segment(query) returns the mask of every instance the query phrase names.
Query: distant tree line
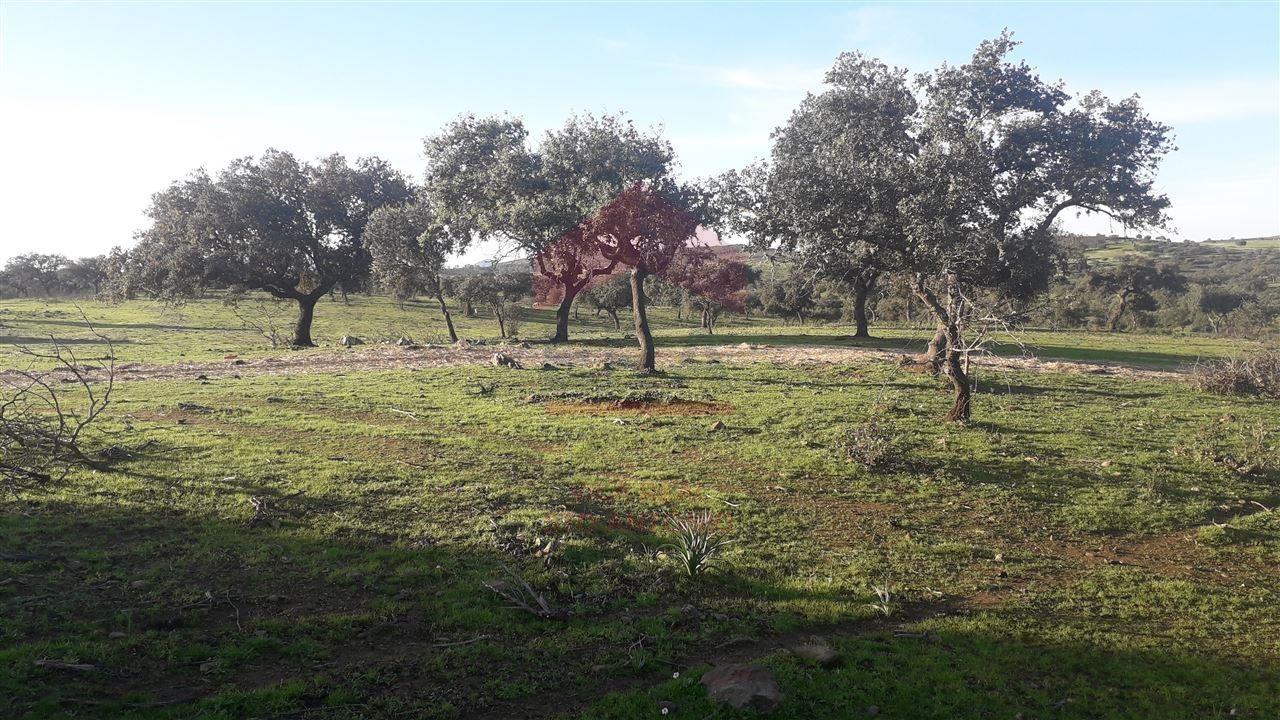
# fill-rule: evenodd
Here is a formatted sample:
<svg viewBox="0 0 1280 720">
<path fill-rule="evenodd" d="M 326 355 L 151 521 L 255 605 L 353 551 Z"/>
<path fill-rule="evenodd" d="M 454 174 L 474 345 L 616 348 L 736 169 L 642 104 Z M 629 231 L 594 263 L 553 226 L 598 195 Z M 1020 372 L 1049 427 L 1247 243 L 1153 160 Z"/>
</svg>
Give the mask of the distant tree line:
<svg viewBox="0 0 1280 720">
<path fill-rule="evenodd" d="M 586 306 L 620 325 L 619 312 L 630 309 L 644 370 L 655 367 L 645 306 L 654 301 L 689 313 L 710 333 L 726 310 L 769 314 L 793 323 L 848 322 L 854 336 L 868 336 L 872 322 L 921 323 L 934 331 L 922 360 L 951 381 L 956 397 L 948 419 L 965 420 L 970 412 L 969 362 L 993 329 L 1030 324 L 1115 330 L 1144 327 L 1250 332 L 1275 327 L 1277 282 L 1272 255 L 1213 255 L 1143 236 L 1121 253 L 1065 236 L 1059 226 L 1065 213 L 1100 213 L 1134 231 L 1163 229 L 1169 200 L 1153 189 L 1160 161 L 1173 147 L 1169 128 L 1147 117 L 1135 96 L 1114 102 L 1097 92 L 1074 96 L 1009 56 L 1016 44 L 1007 32 L 979 46 L 969 61 L 916 76 L 855 52 L 837 57 L 820 92 L 809 94 L 774 134 L 767 159 L 717 177 L 693 181 L 677 177 L 675 152 L 658 131 L 640 129 L 621 116 L 574 116 L 534 142 L 518 117 L 463 115 L 423 142 L 427 171 L 418 184 L 375 157 L 350 162 L 339 154 L 308 163 L 278 149 L 235 161 L 217 173 L 198 171 L 155 194 L 136 246 L 94 261 L 50 262 L 44 255 L 15 258 L 5 270 L 4 293 L 29 295 L 93 287 L 101 297 L 181 299 L 214 289 L 261 292 L 298 305 L 292 344 L 308 347 L 315 305 L 326 295 L 381 291 L 402 299 L 425 294 L 434 301 L 452 337 L 458 337 L 447 299 L 492 316 L 504 337 L 518 333 L 520 307 L 531 294 L 556 306 L 555 343 L 568 339 L 571 315 Z M 531 258 L 527 271 L 454 277 L 443 262 L 481 241 L 498 242 Z M 754 262 L 698 246 L 693 237 L 700 226 L 748 237 Z"/>
</svg>

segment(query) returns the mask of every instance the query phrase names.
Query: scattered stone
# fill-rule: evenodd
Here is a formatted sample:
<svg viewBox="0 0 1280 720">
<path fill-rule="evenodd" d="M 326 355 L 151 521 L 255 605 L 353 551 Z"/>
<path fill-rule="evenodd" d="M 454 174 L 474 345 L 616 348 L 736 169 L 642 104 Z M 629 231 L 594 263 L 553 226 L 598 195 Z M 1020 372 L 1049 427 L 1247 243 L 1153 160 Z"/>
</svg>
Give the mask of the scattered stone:
<svg viewBox="0 0 1280 720">
<path fill-rule="evenodd" d="M 359 337 L 349 336 L 344 336 L 339 340 L 339 344 L 345 347 L 351 347 L 366 344 Z"/>
<path fill-rule="evenodd" d="M 829 667 L 837 663 L 841 655 L 823 639 L 814 637 L 807 643 L 791 647 L 792 652 L 799 657 L 824 667 Z"/>
<path fill-rule="evenodd" d="M 108 634 L 109 639 L 121 639 L 126 637 L 126 633 L 119 631 L 114 631 Z"/>
<path fill-rule="evenodd" d="M 132 581 L 129 585 L 129 587 L 135 589 L 140 589 L 145 588 L 148 584 L 147 580 L 141 579 Z"/>
<path fill-rule="evenodd" d="M 875 705 L 871 705 L 866 708 L 866 712 L 867 716 L 872 717 L 878 716 L 880 712 L 880 708 Z"/>
<path fill-rule="evenodd" d="M 508 367 L 512 369 L 522 369 L 523 367 L 516 359 L 511 356 L 504 353 L 495 353 L 492 357 L 491 361 L 494 366 L 499 367 Z"/>
<path fill-rule="evenodd" d="M 1004 562 L 1005 560 L 1003 553 L 997 552 L 994 557 L 994 561 L 1000 563 Z"/>
<path fill-rule="evenodd" d="M 201 374 L 196 377 L 197 380 L 205 381 L 210 379 L 206 374 Z"/>
<path fill-rule="evenodd" d="M 518 346 L 519 347 L 523 349 L 529 349 L 532 347 L 530 343 L 526 341 L 524 342 L 520 342 Z"/>
<path fill-rule="evenodd" d="M 414 345 L 414 343 L 409 337 L 402 336 L 394 343 L 398 346 L 403 347 L 409 347 Z"/>
<path fill-rule="evenodd" d="M 702 676 L 701 682 L 706 689 L 711 700 L 726 704 L 736 709 L 750 709 L 765 713 L 771 712 L 777 708 L 781 694 L 776 680 L 771 672 L 763 666 L 754 664 L 726 664 L 714 668 Z"/>
<path fill-rule="evenodd" d="M 185 402 L 179 402 L 176 406 L 179 410 L 187 412 L 204 413 L 210 413 L 214 411 L 213 408 L 195 403 Z"/>
<path fill-rule="evenodd" d="M 541 370 L 547 371 L 554 370 L 559 370 L 558 366 L 551 363 L 544 362 L 540 367 Z"/>
<path fill-rule="evenodd" d="M 600 364 L 599 369 L 608 371 L 609 370 L 613 370 L 614 366 L 611 362 L 605 361 Z"/>
<path fill-rule="evenodd" d="M 712 432 L 719 432 L 725 430 L 727 426 L 721 420 L 717 420 L 710 426 L 709 430 Z"/>
<path fill-rule="evenodd" d="M 131 453 L 125 447 L 118 445 L 112 445 L 100 452 L 102 458 L 109 461 L 118 461 L 130 459 Z"/>
<path fill-rule="evenodd" d="M 276 396 L 269 396 L 264 399 L 267 404 L 279 404 L 285 402 L 284 398 Z"/>
</svg>

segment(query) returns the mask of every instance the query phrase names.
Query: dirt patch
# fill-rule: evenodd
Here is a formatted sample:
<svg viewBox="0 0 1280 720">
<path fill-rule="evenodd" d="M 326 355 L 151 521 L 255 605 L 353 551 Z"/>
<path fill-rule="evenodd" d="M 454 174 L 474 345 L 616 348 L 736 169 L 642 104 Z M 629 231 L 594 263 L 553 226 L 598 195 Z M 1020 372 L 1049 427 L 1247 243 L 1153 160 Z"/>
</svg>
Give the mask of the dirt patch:
<svg viewBox="0 0 1280 720">
<path fill-rule="evenodd" d="M 550 402 L 545 405 L 547 414 L 554 415 L 656 415 L 701 416 L 732 413 L 733 406 L 727 403 L 723 403 L 689 400 L 668 400 L 658 401 L 629 399 L 608 401 Z"/>
<path fill-rule="evenodd" d="M 606 362 L 619 368 L 634 367 L 635 351 L 630 349 L 603 349 L 546 344 L 524 346 L 516 345 L 432 345 L 417 347 L 376 346 L 364 348 L 316 349 L 257 359 L 241 359 L 179 364 L 123 364 L 116 367 L 116 380 L 195 379 L 210 381 L 224 378 L 407 369 L 491 365 L 494 352 L 500 350 L 527 368 L 536 368 L 545 363 L 562 368 L 599 368 Z M 761 362 L 788 365 L 850 364 L 872 358 L 897 363 L 902 352 L 869 348 L 844 348 L 807 346 L 733 345 L 685 347 L 660 347 L 658 355 L 659 367 L 669 368 L 686 361 L 706 361 L 745 364 Z M 1107 364 L 1016 358 L 987 357 L 980 359 L 980 367 L 1145 378 L 1179 378 L 1181 373 Z M 100 371 L 87 373 L 90 380 L 104 379 Z M 541 372 L 531 369 L 512 372 Z"/>
</svg>

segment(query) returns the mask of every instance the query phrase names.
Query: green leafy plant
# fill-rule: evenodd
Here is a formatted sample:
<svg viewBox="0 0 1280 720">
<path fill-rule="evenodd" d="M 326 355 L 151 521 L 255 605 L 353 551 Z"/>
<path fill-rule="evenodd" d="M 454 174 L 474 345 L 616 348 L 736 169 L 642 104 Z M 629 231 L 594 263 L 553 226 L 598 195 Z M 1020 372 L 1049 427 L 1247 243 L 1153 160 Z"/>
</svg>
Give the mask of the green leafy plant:
<svg viewBox="0 0 1280 720">
<path fill-rule="evenodd" d="M 690 577 L 700 576 L 723 561 L 721 554 L 724 548 L 733 541 L 725 538 L 714 529 L 710 511 L 692 515 L 687 518 L 669 518 L 670 523 L 676 532 L 676 541 L 663 547 L 679 562 L 684 572 Z"/>
</svg>

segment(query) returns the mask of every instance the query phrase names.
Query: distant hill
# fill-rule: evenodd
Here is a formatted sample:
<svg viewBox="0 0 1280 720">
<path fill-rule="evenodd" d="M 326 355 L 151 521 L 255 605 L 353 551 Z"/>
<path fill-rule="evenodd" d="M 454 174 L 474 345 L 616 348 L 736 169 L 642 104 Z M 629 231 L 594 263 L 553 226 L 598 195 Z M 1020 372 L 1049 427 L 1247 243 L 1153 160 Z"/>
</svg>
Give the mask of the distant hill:
<svg viewBox="0 0 1280 720">
<path fill-rule="evenodd" d="M 1280 236 L 1253 238 L 1184 242 L 1148 238 L 1140 239 L 1111 236 L 1089 236 L 1067 235 L 1062 238 L 1062 243 L 1072 255 L 1083 258 L 1092 264 L 1104 264 L 1116 261 L 1126 255 L 1142 255 L 1178 265 L 1187 276 L 1194 281 L 1228 282 L 1233 279 L 1249 276 L 1265 279 L 1272 287 L 1280 283 Z"/>
</svg>

